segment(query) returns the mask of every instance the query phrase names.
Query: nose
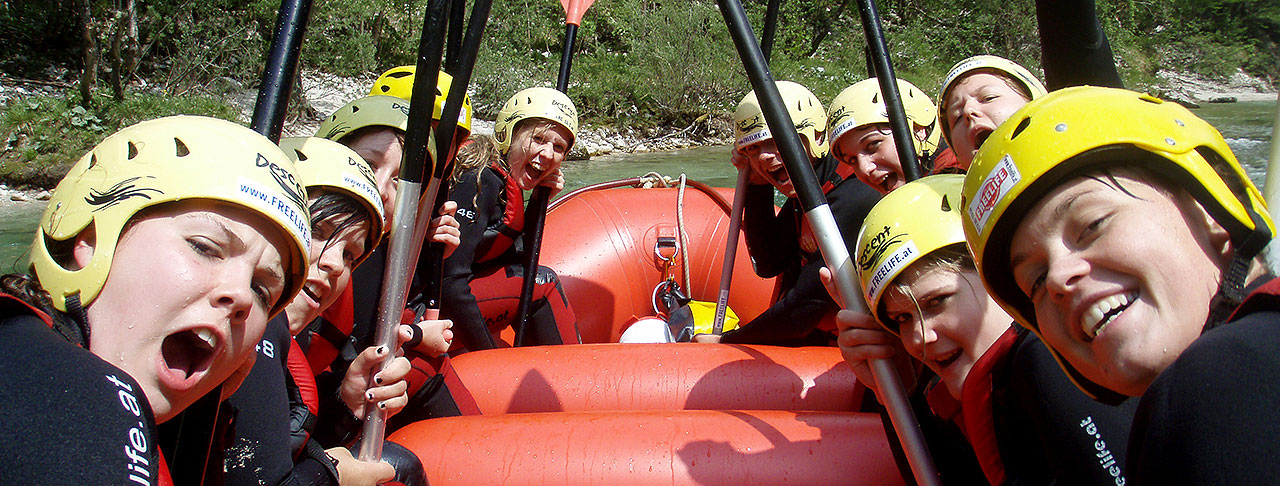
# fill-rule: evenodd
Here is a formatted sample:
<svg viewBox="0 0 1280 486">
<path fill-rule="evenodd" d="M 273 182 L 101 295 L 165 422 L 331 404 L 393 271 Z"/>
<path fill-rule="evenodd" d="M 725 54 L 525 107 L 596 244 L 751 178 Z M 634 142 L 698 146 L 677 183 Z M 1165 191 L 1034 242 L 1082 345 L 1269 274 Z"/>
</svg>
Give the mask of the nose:
<svg viewBox="0 0 1280 486">
<path fill-rule="evenodd" d="M 907 336 L 903 336 L 905 340 L 916 349 L 922 351 L 926 345 L 938 341 L 938 336 L 928 319 L 921 320 L 913 318 L 914 322 Z M 921 351 L 920 355 L 924 355 Z"/>
<path fill-rule="evenodd" d="M 1044 283 L 1046 291 L 1051 299 L 1057 303 L 1064 303 L 1071 294 L 1075 287 L 1089 271 L 1090 267 L 1086 260 L 1073 253 L 1064 251 L 1057 255 L 1050 257 Z"/>
<path fill-rule="evenodd" d="M 225 274 L 213 292 L 214 305 L 225 310 L 233 324 L 245 322 L 251 313 L 255 298 L 252 288 L 252 272 L 245 272 L 239 275 Z"/>
<path fill-rule="evenodd" d="M 320 271 L 331 278 L 342 271 L 344 264 L 344 255 L 345 250 L 343 243 L 339 242 L 325 248 L 317 261 L 317 265 Z"/>
<path fill-rule="evenodd" d="M 873 156 L 869 154 L 864 154 L 860 153 L 855 155 L 856 166 L 861 173 L 868 177 L 870 176 L 877 166 Z"/>
</svg>

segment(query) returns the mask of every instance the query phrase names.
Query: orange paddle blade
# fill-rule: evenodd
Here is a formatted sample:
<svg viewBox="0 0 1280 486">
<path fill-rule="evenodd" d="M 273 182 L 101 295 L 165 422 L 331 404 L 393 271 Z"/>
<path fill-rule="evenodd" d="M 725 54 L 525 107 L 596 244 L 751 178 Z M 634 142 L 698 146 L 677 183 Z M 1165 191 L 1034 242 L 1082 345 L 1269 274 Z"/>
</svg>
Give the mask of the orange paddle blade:
<svg viewBox="0 0 1280 486">
<path fill-rule="evenodd" d="M 566 17 L 566 24 L 580 25 L 582 17 L 586 11 L 594 2 L 594 0 L 560 0 L 564 9 Z"/>
</svg>

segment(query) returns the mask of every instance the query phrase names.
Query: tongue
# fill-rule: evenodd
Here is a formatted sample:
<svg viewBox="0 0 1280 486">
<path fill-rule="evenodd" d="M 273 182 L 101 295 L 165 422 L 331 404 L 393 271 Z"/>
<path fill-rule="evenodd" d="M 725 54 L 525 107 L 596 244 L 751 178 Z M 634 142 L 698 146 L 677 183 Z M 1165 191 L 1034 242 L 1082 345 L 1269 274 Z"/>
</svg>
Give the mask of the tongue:
<svg viewBox="0 0 1280 486">
<path fill-rule="evenodd" d="M 162 354 L 168 368 L 179 373 L 183 379 L 189 378 L 194 372 L 197 365 L 207 353 L 202 341 L 191 332 L 187 331 L 166 337 L 162 345 Z"/>
</svg>

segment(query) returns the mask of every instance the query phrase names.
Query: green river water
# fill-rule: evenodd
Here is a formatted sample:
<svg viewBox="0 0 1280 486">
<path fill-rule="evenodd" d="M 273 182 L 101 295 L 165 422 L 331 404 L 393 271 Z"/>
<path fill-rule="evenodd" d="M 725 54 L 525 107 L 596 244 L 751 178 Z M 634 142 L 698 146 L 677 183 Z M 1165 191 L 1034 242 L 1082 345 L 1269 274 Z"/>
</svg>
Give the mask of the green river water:
<svg viewBox="0 0 1280 486">
<path fill-rule="evenodd" d="M 638 176 L 651 172 L 675 178 L 684 173 L 690 179 L 721 187 L 732 187 L 736 180 L 736 173 L 728 161 L 729 146 L 713 146 L 666 152 L 611 155 L 580 161 L 571 161 L 565 163 L 566 191 L 590 184 Z M 1194 112 L 1219 129 L 1256 184 L 1263 185 L 1270 147 L 1273 118 L 1276 112 L 1276 102 L 1271 101 L 1222 104 L 1207 104 Z M 0 200 L 0 273 L 7 273 L 25 268 L 27 248 L 31 241 L 35 225 L 44 207 L 44 203 L 17 203 Z"/>
</svg>

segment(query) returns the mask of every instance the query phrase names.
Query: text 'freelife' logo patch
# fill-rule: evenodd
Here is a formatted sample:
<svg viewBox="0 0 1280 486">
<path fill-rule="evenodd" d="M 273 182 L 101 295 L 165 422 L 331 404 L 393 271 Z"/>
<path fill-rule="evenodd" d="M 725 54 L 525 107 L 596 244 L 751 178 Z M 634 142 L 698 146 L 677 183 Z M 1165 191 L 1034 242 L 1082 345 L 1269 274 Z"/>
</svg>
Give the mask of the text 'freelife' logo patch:
<svg viewBox="0 0 1280 486">
<path fill-rule="evenodd" d="M 987 175 L 970 204 L 969 215 L 974 226 L 980 231 L 984 228 L 992 211 L 1013 186 L 1017 185 L 1021 181 L 1021 176 L 1010 156 L 1006 154 Z"/>
</svg>

